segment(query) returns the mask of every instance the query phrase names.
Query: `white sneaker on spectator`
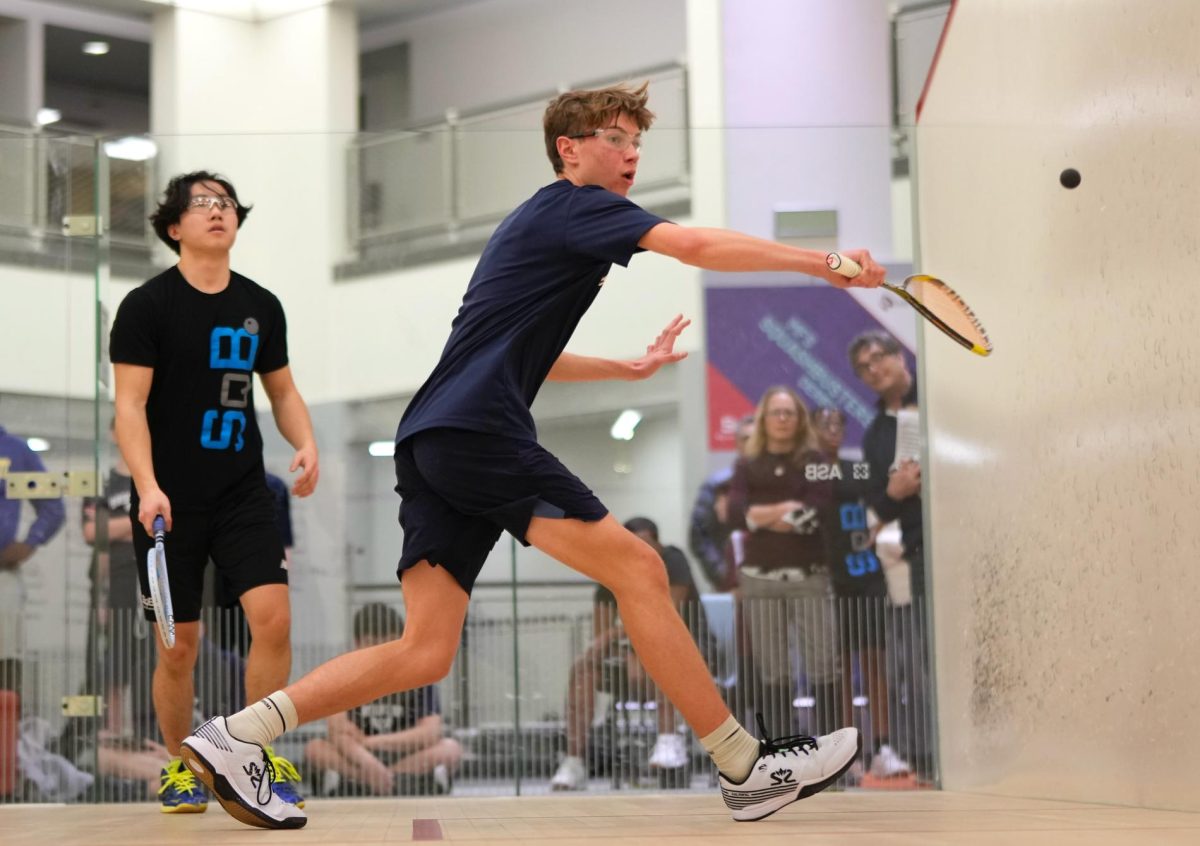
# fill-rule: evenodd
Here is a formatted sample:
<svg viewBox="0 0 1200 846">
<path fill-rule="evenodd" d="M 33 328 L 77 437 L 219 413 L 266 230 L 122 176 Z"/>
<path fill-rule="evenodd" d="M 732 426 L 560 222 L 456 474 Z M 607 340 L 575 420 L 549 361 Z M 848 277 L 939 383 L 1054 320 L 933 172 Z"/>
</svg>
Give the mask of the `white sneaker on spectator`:
<svg viewBox="0 0 1200 846">
<path fill-rule="evenodd" d="M 181 743 L 181 758 L 186 767 L 208 787 L 210 792 L 230 815 L 247 825 L 274 829 L 303 827 L 307 821 L 304 811 L 278 797 L 273 791 L 274 767 L 266 750 L 258 744 L 242 741 L 228 733 L 225 717 L 217 717 L 203 724 Z"/>
<path fill-rule="evenodd" d="M 861 750 L 861 738 L 856 728 L 844 728 L 822 737 L 797 736 L 762 741 L 760 755 L 750 772 L 742 782 L 736 784 L 720 773 L 719 780 L 722 796 L 735 821 L 751 821 L 765 818 L 791 803 L 818 793 L 836 781 L 851 765 Z"/>
<path fill-rule="evenodd" d="M 448 767 L 443 764 L 437 764 L 432 771 L 432 779 L 434 787 L 434 791 L 436 795 L 446 795 L 451 792 L 453 781 Z"/>
<path fill-rule="evenodd" d="M 563 760 L 551 780 L 551 789 L 555 791 L 584 790 L 588 788 L 588 781 L 586 768 L 582 759 L 576 756 L 567 756 Z"/>
<path fill-rule="evenodd" d="M 676 769 L 684 767 L 688 760 L 687 746 L 684 737 L 677 733 L 659 734 L 648 762 L 650 767 L 664 769 Z"/>
<path fill-rule="evenodd" d="M 903 759 L 887 744 L 883 744 L 874 755 L 871 762 L 869 772 L 873 777 L 881 779 L 906 775 L 912 771 L 910 765 Z"/>
</svg>

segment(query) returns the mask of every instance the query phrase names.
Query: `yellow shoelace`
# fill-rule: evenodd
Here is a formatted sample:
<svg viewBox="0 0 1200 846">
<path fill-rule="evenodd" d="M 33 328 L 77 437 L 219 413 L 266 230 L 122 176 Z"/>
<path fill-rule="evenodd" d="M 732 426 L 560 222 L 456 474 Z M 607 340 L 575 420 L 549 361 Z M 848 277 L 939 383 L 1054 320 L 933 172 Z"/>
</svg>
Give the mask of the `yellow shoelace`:
<svg viewBox="0 0 1200 846">
<path fill-rule="evenodd" d="M 280 756 L 276 755 L 272 748 L 268 747 L 267 751 L 272 765 L 275 768 L 277 780 L 283 782 L 300 782 L 300 774 L 293 764 L 288 760 Z"/>
<path fill-rule="evenodd" d="M 178 793 L 187 793 L 197 790 L 196 778 L 192 772 L 182 765 L 178 758 L 168 765 L 166 775 L 162 776 L 162 784 L 157 794 L 161 795 L 173 786 Z"/>
</svg>

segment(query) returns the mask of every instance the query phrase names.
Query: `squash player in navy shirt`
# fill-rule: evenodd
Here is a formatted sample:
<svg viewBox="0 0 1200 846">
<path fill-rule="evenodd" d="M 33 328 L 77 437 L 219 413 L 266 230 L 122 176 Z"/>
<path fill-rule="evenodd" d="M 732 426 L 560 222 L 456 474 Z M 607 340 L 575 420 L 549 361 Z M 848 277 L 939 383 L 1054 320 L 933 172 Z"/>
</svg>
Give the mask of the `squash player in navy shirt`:
<svg viewBox="0 0 1200 846">
<path fill-rule="evenodd" d="M 544 119 L 546 150 L 557 177 L 504 219 L 483 251 L 439 362 L 406 411 L 397 431 L 395 456 L 404 540 L 399 568 L 409 620 L 400 640 L 346 654 L 321 666 L 301 680 L 234 715 L 208 722 L 184 742 L 184 759 L 216 792 L 226 810 L 249 825 L 297 828 L 304 820 L 259 804 L 263 748 L 286 729 L 445 677 L 453 661 L 474 580 L 503 529 L 607 587 L 616 596 L 625 628 L 645 668 L 690 724 L 720 770 L 722 793 L 736 820 L 760 819 L 827 786 L 850 765 L 860 746 L 856 729 L 843 729 L 826 736 L 756 740 L 732 718 L 671 599 L 662 563 L 654 549 L 623 528 L 582 482 L 538 444 L 530 408 L 543 381 L 641 380 L 686 356 L 674 344 L 689 322 L 676 316 L 641 357 L 628 362 L 586 357 L 563 351 L 579 321 L 599 292 L 612 264 L 626 265 L 635 253 L 646 249 L 715 271 L 793 271 L 823 278 L 838 287 L 880 285 L 884 273 L 864 249 L 847 251 L 865 269 L 851 281 L 828 270 L 824 254 L 722 230 L 677 226 L 625 199 L 638 171 L 642 134 L 652 123 L 644 86 L 564 93 L 549 104 Z"/>
</svg>

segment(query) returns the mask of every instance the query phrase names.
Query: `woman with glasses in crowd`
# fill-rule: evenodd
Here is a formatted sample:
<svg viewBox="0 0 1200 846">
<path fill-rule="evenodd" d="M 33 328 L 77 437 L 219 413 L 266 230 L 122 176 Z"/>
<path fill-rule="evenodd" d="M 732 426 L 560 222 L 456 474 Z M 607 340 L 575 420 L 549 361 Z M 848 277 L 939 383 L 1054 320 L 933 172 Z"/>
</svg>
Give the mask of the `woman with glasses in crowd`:
<svg viewBox="0 0 1200 846">
<path fill-rule="evenodd" d="M 815 449 L 808 410 L 796 392 L 785 386 L 769 387 L 757 405 L 753 434 L 736 466 L 730 488 L 729 517 L 736 527 L 747 529 L 740 583 L 750 641 L 753 692 L 748 700 L 763 703 L 768 724 L 805 732 L 811 720 L 798 718 L 795 703 L 810 695 L 816 707 L 812 725 L 836 719 L 839 700 L 837 688 L 841 676 L 826 544 L 819 515 L 833 502 L 833 484 L 812 468 L 824 460 Z"/>
</svg>

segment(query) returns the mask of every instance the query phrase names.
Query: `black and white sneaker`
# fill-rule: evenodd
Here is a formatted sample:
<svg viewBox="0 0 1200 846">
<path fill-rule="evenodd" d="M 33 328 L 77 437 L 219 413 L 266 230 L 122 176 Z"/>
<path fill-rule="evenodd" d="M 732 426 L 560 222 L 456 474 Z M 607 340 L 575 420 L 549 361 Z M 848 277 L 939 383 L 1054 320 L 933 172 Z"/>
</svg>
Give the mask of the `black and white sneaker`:
<svg viewBox="0 0 1200 846">
<path fill-rule="evenodd" d="M 832 784 L 850 767 L 861 751 L 861 738 L 857 728 L 845 728 L 817 738 L 802 735 L 761 741 L 760 755 L 751 771 L 741 783 L 734 783 L 721 774 L 719 780 L 722 796 L 735 821 L 751 821 L 763 819 L 791 803 L 812 796 Z M 760 734 L 767 735 L 760 714 L 759 719 Z"/>
<path fill-rule="evenodd" d="M 307 821 L 304 811 L 278 797 L 271 788 L 275 778 L 274 767 L 266 750 L 258 744 L 239 740 L 228 733 L 225 717 L 216 717 L 202 725 L 181 743 L 181 757 L 186 767 L 201 780 L 229 814 L 244 824 L 263 828 L 286 829 L 303 827 Z"/>
</svg>

